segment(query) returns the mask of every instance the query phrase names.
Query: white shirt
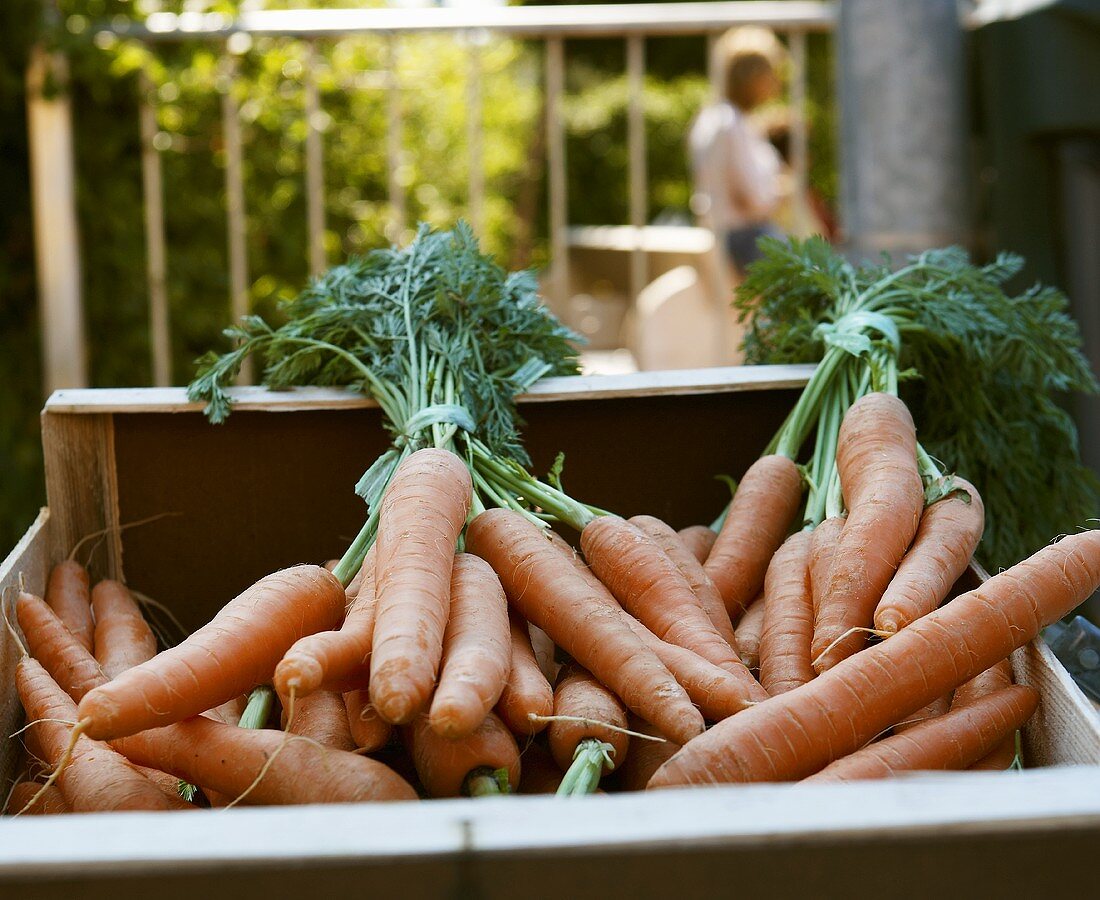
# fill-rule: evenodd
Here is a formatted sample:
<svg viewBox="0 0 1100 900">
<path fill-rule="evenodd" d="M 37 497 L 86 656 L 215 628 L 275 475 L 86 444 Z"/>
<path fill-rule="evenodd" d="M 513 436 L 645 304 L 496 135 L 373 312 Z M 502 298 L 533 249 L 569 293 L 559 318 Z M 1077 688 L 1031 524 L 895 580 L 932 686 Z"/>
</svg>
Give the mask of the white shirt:
<svg viewBox="0 0 1100 900">
<path fill-rule="evenodd" d="M 775 212 L 781 197 L 780 175 L 783 161 L 774 146 L 755 130 L 744 114 L 727 101 L 708 106 L 701 110 L 693 123 L 688 140 L 695 185 L 692 207 L 704 223 L 718 234 L 769 220 Z"/>
</svg>

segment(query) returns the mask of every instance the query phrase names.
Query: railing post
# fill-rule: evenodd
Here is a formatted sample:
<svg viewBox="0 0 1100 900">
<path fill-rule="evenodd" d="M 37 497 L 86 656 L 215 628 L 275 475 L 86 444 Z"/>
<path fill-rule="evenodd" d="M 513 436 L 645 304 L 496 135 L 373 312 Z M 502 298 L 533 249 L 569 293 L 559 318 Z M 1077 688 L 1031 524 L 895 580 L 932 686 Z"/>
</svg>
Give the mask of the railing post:
<svg viewBox="0 0 1100 900">
<path fill-rule="evenodd" d="M 222 120 L 226 159 L 226 212 L 227 220 L 231 317 L 235 323 L 249 312 L 248 261 L 247 256 L 247 225 L 243 179 L 242 142 L 238 106 L 234 93 L 236 78 L 236 58 L 230 55 L 225 58 L 226 77 L 222 99 Z M 253 380 L 253 367 L 249 356 L 241 368 L 237 383 L 248 384 Z"/>
<path fill-rule="evenodd" d="M 482 148 L 483 125 L 482 116 L 481 65 L 479 48 L 471 35 L 468 49 L 467 116 L 468 194 L 468 217 L 475 232 L 480 238 L 484 225 L 484 197 L 485 187 Z"/>
<path fill-rule="evenodd" d="M 141 143 L 141 161 L 145 231 L 150 344 L 153 385 L 166 386 L 171 384 L 170 328 L 166 278 L 166 248 L 161 160 L 157 142 L 158 131 L 155 102 L 155 88 L 144 66 L 139 74 L 138 90 Z"/>
<path fill-rule="evenodd" d="M 564 89 L 564 48 L 562 38 L 552 38 L 547 41 L 545 65 L 546 100 L 547 161 L 549 172 L 549 223 L 551 254 L 549 280 L 549 292 L 557 310 L 561 311 L 569 297 L 569 261 L 568 257 L 566 157 L 565 133 L 561 105 L 561 100 Z"/>
<path fill-rule="evenodd" d="M 58 388 L 87 386 L 88 381 L 83 317 L 81 264 L 77 223 L 71 105 L 67 92 L 68 64 L 61 54 L 51 54 L 36 46 L 31 52 L 27 72 L 27 111 L 35 242 L 44 388 L 47 394 Z M 47 82 L 52 90 L 47 97 Z"/>
<path fill-rule="evenodd" d="M 386 236 L 393 242 L 399 242 L 406 228 L 405 211 L 404 171 L 401 99 L 397 68 L 398 64 L 398 36 L 390 34 L 387 39 L 386 71 L 387 75 L 387 160 L 389 200 L 391 209 L 391 220 Z"/>
<path fill-rule="evenodd" d="M 307 126 L 305 144 L 305 172 L 309 270 L 311 275 L 318 276 L 327 269 L 324 239 L 325 215 L 323 148 L 321 129 L 323 115 L 314 71 L 316 54 L 315 44 L 311 41 L 306 44 L 307 50 L 304 77 L 304 109 Z"/>
<path fill-rule="evenodd" d="M 791 137 L 790 159 L 793 176 L 793 216 L 796 234 L 803 235 L 809 230 L 808 179 L 808 154 L 806 96 L 806 35 L 804 31 L 797 30 L 790 33 L 791 81 L 790 85 Z"/>
<path fill-rule="evenodd" d="M 633 232 L 633 237 L 630 261 L 630 288 L 634 303 L 648 281 L 647 259 L 643 236 L 648 210 L 644 89 L 645 59 L 645 37 L 639 34 L 632 34 L 627 40 L 628 95 L 629 99 L 628 120 L 629 198 L 630 222 Z"/>
</svg>

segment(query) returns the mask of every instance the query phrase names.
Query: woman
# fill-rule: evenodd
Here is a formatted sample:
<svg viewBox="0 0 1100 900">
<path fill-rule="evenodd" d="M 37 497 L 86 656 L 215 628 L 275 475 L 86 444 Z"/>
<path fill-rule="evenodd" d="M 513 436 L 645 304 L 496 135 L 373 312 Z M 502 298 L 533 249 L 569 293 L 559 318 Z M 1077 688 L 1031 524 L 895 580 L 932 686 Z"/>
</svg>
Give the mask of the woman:
<svg viewBox="0 0 1100 900">
<path fill-rule="evenodd" d="M 722 243 L 731 262 L 740 270 L 761 256 L 756 242 L 764 235 L 783 237 L 773 220 L 778 206 L 790 188 L 781 156 L 749 114 L 779 96 L 782 87 L 779 74 L 786 61 L 786 50 L 769 29 L 741 28 L 726 33 L 719 41 L 717 52 L 723 75 L 725 100 L 704 108 L 695 120 L 688 138 L 696 190 L 692 202 L 694 211 Z"/>
</svg>

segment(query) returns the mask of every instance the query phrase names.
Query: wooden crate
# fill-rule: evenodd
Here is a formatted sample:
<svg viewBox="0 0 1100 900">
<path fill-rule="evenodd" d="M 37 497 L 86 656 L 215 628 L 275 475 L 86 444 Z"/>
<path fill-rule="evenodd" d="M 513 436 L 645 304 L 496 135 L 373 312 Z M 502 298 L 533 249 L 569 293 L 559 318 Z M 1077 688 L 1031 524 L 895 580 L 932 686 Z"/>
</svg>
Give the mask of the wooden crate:
<svg viewBox="0 0 1100 900">
<path fill-rule="evenodd" d="M 1024 733 L 1029 772 L 923 776 L 855 785 L 750 785 L 568 800 L 530 797 L 388 805 L 241 809 L 192 815 L 114 814 L 0 820 L 0 898 L 189 897 L 363 896 L 377 890 L 405 896 L 571 898 L 744 892 L 861 896 L 992 895 L 996 890 L 1050 896 L 1070 889 L 1100 831 L 1100 719 L 1044 644 L 1038 640 L 1014 654 L 1016 678 L 1042 692 L 1041 708 Z M 350 487 L 387 442 L 376 407 L 359 397 L 339 391 L 240 389 L 237 410 L 224 426 L 209 426 L 180 390 L 57 391 L 42 413 L 49 505 L 0 568 L 0 585 L 6 598 L 18 583 L 41 592 L 49 567 L 87 535 L 105 532 L 81 545 L 97 577 L 119 577 L 172 608 L 188 627 L 197 626 L 250 581 L 282 565 L 336 556 L 358 528 L 365 510 Z M 536 471 L 545 471 L 559 450 L 566 451 L 565 483 L 575 495 L 625 514 L 650 511 L 678 526 L 710 520 L 729 494 L 715 473 L 742 474 L 780 424 L 809 373 L 806 367 L 759 367 L 546 380 L 520 403 Z M 22 719 L 10 684 L 16 653 L 9 640 L 0 652 L 0 722 L 10 735 Z M 14 756 L 10 740 L 0 754 L 6 773 Z"/>
</svg>

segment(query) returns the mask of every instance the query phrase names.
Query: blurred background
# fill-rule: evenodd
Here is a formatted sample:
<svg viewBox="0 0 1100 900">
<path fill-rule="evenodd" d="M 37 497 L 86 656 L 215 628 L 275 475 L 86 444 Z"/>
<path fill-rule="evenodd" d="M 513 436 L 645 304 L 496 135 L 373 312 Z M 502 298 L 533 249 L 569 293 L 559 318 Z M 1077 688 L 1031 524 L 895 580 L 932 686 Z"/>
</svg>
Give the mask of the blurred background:
<svg viewBox="0 0 1100 900">
<path fill-rule="evenodd" d="M 511 268 L 538 267 L 547 303 L 588 340 L 584 366 L 595 372 L 736 364 L 741 327 L 727 307 L 756 235 L 821 233 L 856 256 L 896 255 L 961 242 L 981 258 L 1009 249 L 1028 258 L 1018 286 L 1042 279 L 1069 292 L 1093 362 L 1100 351 L 1100 0 L 1010 0 L 960 4 L 952 0 L 867 0 L 503 6 L 487 2 L 444 5 L 170 0 L 5 0 L 0 12 L 0 428 L 0 540 L 11 546 L 43 502 L 37 411 L 56 387 L 186 384 L 198 354 L 221 343 L 220 330 L 247 310 L 269 315 L 314 275 L 351 254 L 409 238 L 419 220 L 445 227 L 466 216 L 489 249 Z M 1091 397 L 1077 407 L 1085 458 L 1100 468 L 1100 409 Z M 736 145 L 741 156 L 733 169 L 714 167 L 714 148 Z"/>
</svg>

